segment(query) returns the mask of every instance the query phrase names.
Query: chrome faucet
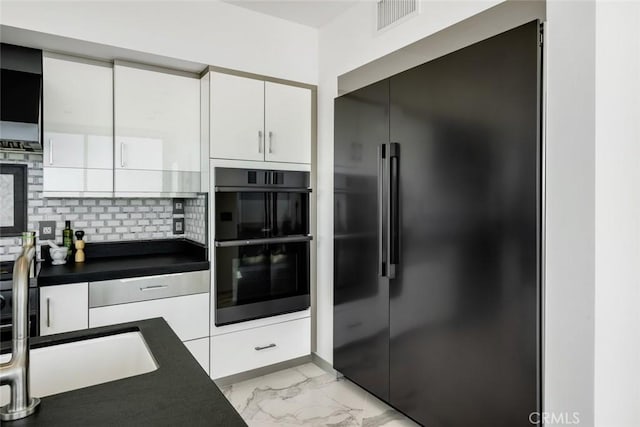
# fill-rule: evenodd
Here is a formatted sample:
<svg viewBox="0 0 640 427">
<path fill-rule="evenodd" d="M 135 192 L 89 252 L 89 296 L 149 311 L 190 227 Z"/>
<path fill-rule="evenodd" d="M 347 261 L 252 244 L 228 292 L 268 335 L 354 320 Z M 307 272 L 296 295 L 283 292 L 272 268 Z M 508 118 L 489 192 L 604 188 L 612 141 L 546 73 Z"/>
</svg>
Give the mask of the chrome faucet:
<svg viewBox="0 0 640 427">
<path fill-rule="evenodd" d="M 40 399 L 30 397 L 29 355 L 30 357 L 29 340 L 29 277 L 30 267 L 35 254 L 35 232 L 24 232 L 22 236 L 23 243 L 22 250 L 15 262 L 13 271 L 12 310 L 13 327 L 12 336 L 12 355 L 9 361 L 0 365 L 0 385 L 9 385 L 11 390 L 10 397 L 10 403 L 0 408 L 0 420 L 7 421 L 21 419 L 34 413 L 40 403 Z"/>
</svg>

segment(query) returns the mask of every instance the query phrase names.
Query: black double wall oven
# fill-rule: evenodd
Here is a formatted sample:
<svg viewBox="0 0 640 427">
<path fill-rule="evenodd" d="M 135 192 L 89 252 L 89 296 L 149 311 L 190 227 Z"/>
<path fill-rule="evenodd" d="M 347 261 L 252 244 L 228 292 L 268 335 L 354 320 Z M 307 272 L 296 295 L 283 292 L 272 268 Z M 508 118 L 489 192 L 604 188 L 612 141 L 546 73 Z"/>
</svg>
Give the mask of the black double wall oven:
<svg viewBox="0 0 640 427">
<path fill-rule="evenodd" d="M 215 322 L 217 326 L 302 310 L 310 307 L 310 288 L 309 275 L 310 255 L 309 214 L 309 173 L 297 171 L 252 170 L 227 168 L 214 168 L 215 188 L 214 210 L 215 214 L 215 284 L 216 299 Z"/>
</svg>

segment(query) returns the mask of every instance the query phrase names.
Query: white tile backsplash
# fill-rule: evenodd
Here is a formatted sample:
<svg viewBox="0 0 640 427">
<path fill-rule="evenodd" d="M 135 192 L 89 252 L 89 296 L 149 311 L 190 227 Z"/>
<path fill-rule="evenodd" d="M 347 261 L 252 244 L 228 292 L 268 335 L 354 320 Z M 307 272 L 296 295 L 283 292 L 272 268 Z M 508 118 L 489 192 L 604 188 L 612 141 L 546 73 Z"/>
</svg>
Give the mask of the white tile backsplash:
<svg viewBox="0 0 640 427">
<path fill-rule="evenodd" d="M 188 239 L 204 244 L 206 244 L 206 207 L 207 200 L 205 195 L 199 195 L 197 198 L 185 200 L 185 232 L 184 236 Z"/>
</svg>

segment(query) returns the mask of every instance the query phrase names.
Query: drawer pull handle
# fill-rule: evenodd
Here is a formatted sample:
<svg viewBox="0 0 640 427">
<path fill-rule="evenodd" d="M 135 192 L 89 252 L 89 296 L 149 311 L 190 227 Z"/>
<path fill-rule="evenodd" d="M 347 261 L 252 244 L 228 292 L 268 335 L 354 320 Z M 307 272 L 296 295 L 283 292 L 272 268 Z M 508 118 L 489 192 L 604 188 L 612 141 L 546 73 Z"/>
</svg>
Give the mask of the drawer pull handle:
<svg viewBox="0 0 640 427">
<path fill-rule="evenodd" d="M 46 325 L 49 329 L 51 327 L 50 306 L 50 298 L 47 298 L 46 301 Z"/>
<path fill-rule="evenodd" d="M 158 278 L 174 277 L 181 276 L 184 274 L 182 273 L 171 273 L 173 274 L 160 275 L 146 276 L 136 277 L 130 278 L 120 279 L 120 282 L 126 283 L 127 282 L 131 282 L 144 280 L 148 280 Z"/>
<path fill-rule="evenodd" d="M 151 286 L 143 287 L 139 288 L 139 290 L 144 292 L 145 291 L 157 290 L 164 289 L 168 288 L 168 285 L 155 285 Z"/>
<path fill-rule="evenodd" d="M 271 343 L 271 344 L 264 346 L 258 346 L 254 348 L 257 351 L 259 351 L 267 349 L 276 347 L 276 345 L 275 343 Z"/>
</svg>

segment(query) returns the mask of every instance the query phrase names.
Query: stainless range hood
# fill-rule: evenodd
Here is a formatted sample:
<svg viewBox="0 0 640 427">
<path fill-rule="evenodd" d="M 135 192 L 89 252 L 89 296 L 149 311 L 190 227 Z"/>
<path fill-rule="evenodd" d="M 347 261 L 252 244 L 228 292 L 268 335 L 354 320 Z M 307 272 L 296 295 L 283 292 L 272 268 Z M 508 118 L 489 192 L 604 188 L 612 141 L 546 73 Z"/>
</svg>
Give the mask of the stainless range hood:
<svg viewBox="0 0 640 427">
<path fill-rule="evenodd" d="M 41 151 L 40 137 L 41 133 L 40 127 L 42 114 L 42 51 L 40 50 L 5 44 L 0 44 L 0 148 L 4 149 L 34 151 Z"/>
</svg>

